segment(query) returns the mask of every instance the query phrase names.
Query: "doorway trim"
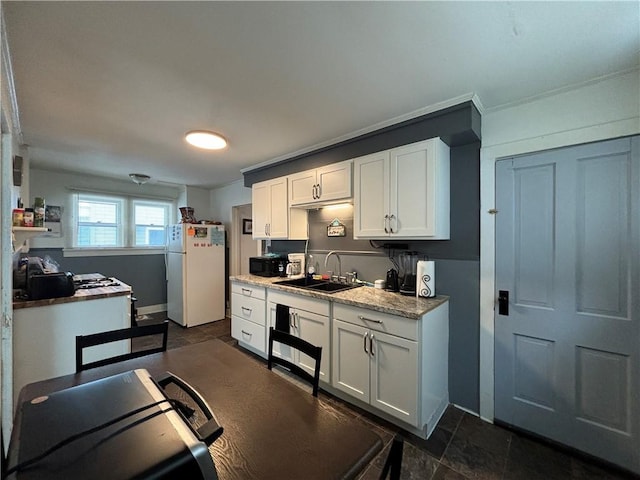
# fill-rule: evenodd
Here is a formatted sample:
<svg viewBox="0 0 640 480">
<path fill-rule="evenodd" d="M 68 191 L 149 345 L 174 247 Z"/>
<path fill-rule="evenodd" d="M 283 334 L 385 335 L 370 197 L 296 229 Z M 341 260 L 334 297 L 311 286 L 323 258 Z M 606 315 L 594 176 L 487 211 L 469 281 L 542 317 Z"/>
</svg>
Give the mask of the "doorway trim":
<svg viewBox="0 0 640 480">
<path fill-rule="evenodd" d="M 640 134 L 637 123 L 631 119 L 608 123 L 604 129 L 602 125 L 592 126 L 524 139 L 502 144 L 482 147 L 480 153 L 480 325 L 480 390 L 479 401 L 481 418 L 492 423 L 494 419 L 494 388 L 495 384 L 494 353 L 494 309 L 496 301 L 495 294 L 495 242 L 496 244 L 495 216 L 501 213 L 492 213 L 495 209 L 495 166 L 497 161 L 509 157 L 539 152 L 546 150 Z"/>
</svg>

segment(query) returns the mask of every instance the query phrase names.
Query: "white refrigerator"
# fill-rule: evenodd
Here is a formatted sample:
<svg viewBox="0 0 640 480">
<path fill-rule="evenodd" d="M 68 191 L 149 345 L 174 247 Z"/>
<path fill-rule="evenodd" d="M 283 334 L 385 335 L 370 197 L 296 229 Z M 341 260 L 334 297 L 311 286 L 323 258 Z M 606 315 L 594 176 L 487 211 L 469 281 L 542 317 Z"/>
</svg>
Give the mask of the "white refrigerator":
<svg viewBox="0 0 640 480">
<path fill-rule="evenodd" d="M 175 224 L 168 227 L 166 258 L 167 284 L 167 314 L 170 319 L 183 326 L 190 327 L 224 319 L 225 313 L 225 236 L 224 225 Z"/>
</svg>

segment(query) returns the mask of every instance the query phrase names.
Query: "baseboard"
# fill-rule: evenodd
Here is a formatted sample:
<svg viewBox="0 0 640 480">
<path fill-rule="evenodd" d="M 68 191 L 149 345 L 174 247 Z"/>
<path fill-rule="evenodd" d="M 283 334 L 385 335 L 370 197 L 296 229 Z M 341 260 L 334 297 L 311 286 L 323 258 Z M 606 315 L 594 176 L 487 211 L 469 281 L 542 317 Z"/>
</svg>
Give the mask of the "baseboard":
<svg viewBox="0 0 640 480">
<path fill-rule="evenodd" d="M 137 311 L 138 315 L 150 314 L 155 313 L 162 312 L 167 310 L 167 304 L 157 304 L 155 305 L 150 305 L 142 307 L 137 307 Z"/>
</svg>

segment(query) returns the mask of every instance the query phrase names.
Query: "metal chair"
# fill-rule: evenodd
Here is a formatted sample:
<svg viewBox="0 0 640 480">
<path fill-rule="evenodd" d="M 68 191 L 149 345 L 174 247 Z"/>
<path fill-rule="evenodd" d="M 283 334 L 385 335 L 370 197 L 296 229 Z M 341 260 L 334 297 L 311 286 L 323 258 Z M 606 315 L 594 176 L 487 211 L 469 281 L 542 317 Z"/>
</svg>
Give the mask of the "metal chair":
<svg viewBox="0 0 640 480">
<path fill-rule="evenodd" d="M 283 366 L 287 369 L 312 385 L 313 389 L 313 396 L 317 397 L 319 386 L 320 368 L 322 353 L 322 347 L 316 346 L 300 338 L 294 336 L 282 331 L 270 327 L 269 332 L 268 369 L 271 370 L 273 364 L 278 364 Z M 283 358 L 273 355 L 273 342 L 275 341 L 287 345 L 307 355 L 315 360 L 315 365 L 314 376 L 297 365 Z"/>
<path fill-rule="evenodd" d="M 138 326 L 93 334 L 76 336 L 76 373 L 81 371 L 127 360 L 155 353 L 166 351 L 167 347 L 168 327 L 168 319 L 162 323 L 143 326 Z M 88 363 L 83 363 L 83 349 L 95 346 L 118 341 L 150 336 L 153 335 L 162 335 L 162 342 L 161 346 L 155 346 L 148 348 L 144 348 L 136 351 Z"/>
<path fill-rule="evenodd" d="M 400 479 L 404 439 L 400 434 L 396 434 L 392 441 L 389 453 L 380 476 L 380 480 L 385 480 L 389 474 L 389 480 L 398 480 Z"/>
</svg>

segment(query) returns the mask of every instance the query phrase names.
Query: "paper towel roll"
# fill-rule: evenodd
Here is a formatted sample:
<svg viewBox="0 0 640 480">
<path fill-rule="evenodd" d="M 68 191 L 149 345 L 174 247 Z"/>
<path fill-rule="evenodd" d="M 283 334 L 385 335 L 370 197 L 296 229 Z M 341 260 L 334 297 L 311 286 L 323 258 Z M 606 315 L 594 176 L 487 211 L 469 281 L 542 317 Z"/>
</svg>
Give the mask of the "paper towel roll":
<svg viewBox="0 0 640 480">
<path fill-rule="evenodd" d="M 435 297 L 435 265 L 433 261 L 424 261 L 422 260 L 417 262 L 417 281 L 416 296 L 421 297 Z"/>
</svg>

